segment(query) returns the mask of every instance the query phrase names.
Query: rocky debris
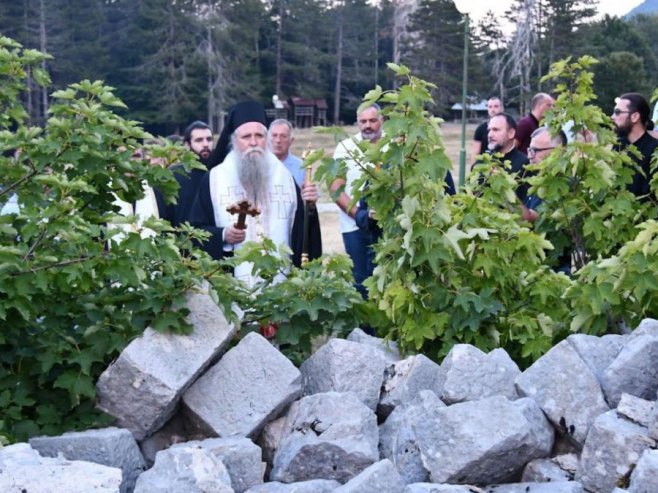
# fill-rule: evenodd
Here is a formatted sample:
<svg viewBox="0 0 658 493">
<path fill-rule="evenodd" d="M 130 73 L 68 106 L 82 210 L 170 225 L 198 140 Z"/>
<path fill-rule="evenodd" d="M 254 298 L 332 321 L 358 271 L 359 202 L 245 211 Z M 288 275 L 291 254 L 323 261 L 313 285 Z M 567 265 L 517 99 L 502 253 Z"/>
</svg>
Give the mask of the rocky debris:
<svg viewBox="0 0 658 493">
<path fill-rule="evenodd" d="M 196 428 L 210 436 L 228 437 L 233 436 L 255 436 L 268 421 L 277 417 L 285 407 L 299 397 L 302 392 L 300 372 L 291 362 L 264 338 L 253 331 L 246 336 L 188 389 L 183 396 L 184 409 Z"/>
<path fill-rule="evenodd" d="M 582 447 L 592 422 L 601 414 L 609 410 L 604 398 L 599 382 L 570 343 L 565 340 L 555 346 L 517 377 L 516 384 L 519 393 L 536 401 L 559 433 L 573 441 L 577 446 Z"/>
<path fill-rule="evenodd" d="M 401 493 L 405 486 L 394 465 L 387 458 L 368 467 L 355 477 L 342 486 L 333 491 L 335 493 Z"/>
<path fill-rule="evenodd" d="M 226 467 L 220 459 L 209 450 L 195 446 L 187 446 L 181 444 L 157 453 L 154 466 L 139 477 L 135 489 L 135 493 L 233 493 L 234 490 L 230 487 L 231 479 Z"/>
<path fill-rule="evenodd" d="M 349 341 L 359 343 L 373 347 L 381 351 L 384 357 L 389 363 L 393 363 L 401 359 L 400 352 L 397 342 L 393 341 L 388 341 L 384 339 L 368 335 L 361 328 L 356 328 L 345 338 Z"/>
<path fill-rule="evenodd" d="M 150 435 L 139 444 L 153 467 L 137 478 L 135 492 L 306 493 L 343 492 L 412 493 L 638 493 L 657 492 L 658 414 L 651 362 L 658 339 L 658 321 L 646 320 L 628 336 L 569 336 L 520 375 L 502 349 L 486 354 L 470 346 L 456 346 L 440 367 L 419 355 L 392 364 L 380 347 L 383 342 L 355 331 L 352 341 L 330 340 L 298 370 L 273 346 L 255 333 L 247 335 L 184 393 L 185 405 L 180 409 L 168 386 L 163 395 L 151 396 L 159 386 L 137 382 L 145 393 L 118 390 L 134 386 L 134 373 L 125 373 L 126 383 L 113 381 L 114 399 L 126 401 L 111 406 L 132 411 L 118 416 L 119 424 L 130 421 L 126 416 L 142 416 L 130 430 L 137 436 Z M 129 431 L 110 429 L 95 437 L 99 430 L 53 438 L 40 437 L 33 440 L 34 445 L 60 458 L 43 458 L 27 444 L 0 448 L 0 492 L 120 492 L 121 470 L 65 458 L 68 453 L 135 471 L 134 447 L 123 443 Z M 172 345 L 160 344 L 161 360 L 168 362 Z M 609 410 L 601 387 L 617 408 Z M 180 411 L 164 422 L 171 406 Z M 509 390 L 512 374 L 518 395 Z M 378 429 L 374 409 L 380 408 Z M 300 399 L 303 381 L 307 395 Z M 383 379 L 386 366 L 393 370 Z M 121 492 L 129 491 L 124 480 Z M 200 363 L 193 357 L 192 368 Z"/>
<path fill-rule="evenodd" d="M 404 493 L 484 493 L 484 490 L 474 486 L 468 485 L 454 485 L 444 484 L 428 483 L 422 482 L 424 483 L 415 483 L 407 485 L 403 492 Z"/>
<path fill-rule="evenodd" d="M 562 481 L 560 482 L 554 482 L 546 483 L 534 482 L 524 483 L 504 484 L 491 486 L 484 489 L 484 493 L 585 493 L 583 487 L 580 483 L 572 481 Z"/>
<path fill-rule="evenodd" d="M 315 479 L 330 479 L 344 483 L 378 460 L 378 433 L 375 413 L 353 393 L 327 392 L 304 397 L 287 417 L 281 441 L 275 455 L 271 476 L 272 480 L 290 483 Z"/>
<path fill-rule="evenodd" d="M 440 366 L 444 374 L 444 380 L 442 389 L 439 395 L 445 404 L 452 404 L 465 401 L 476 400 L 495 395 L 502 395 L 515 400 L 518 396 L 514 383 L 517 376 L 521 373 L 518 367 L 504 350 L 500 349 L 493 350 L 488 354 L 473 346 L 465 344 L 456 344 L 450 351 Z"/>
<path fill-rule="evenodd" d="M 334 492 L 336 488 L 341 487 L 340 483 L 334 480 L 320 480 L 322 479 L 291 483 L 283 483 L 274 481 L 255 486 L 247 491 L 247 493 L 330 493 Z"/>
<path fill-rule="evenodd" d="M 650 425 L 654 408 L 654 402 L 623 393 L 616 410 L 618 414 L 622 417 L 642 426 L 647 427 Z"/>
<path fill-rule="evenodd" d="M 611 334 L 600 337 L 583 334 L 572 334 L 566 339 L 574 348 L 580 357 L 597 379 L 601 382 L 605 369 L 609 366 L 619 353 L 627 338 L 625 335 L 621 335 Z"/>
<path fill-rule="evenodd" d="M 83 461 L 69 460 L 62 457 L 52 458 L 43 457 L 27 444 L 17 444 L 0 448 L 0 491 L 4 493 L 90 493 L 120 493 L 122 477 L 121 469 Z"/>
<path fill-rule="evenodd" d="M 592 425 L 580 457 L 580 466 L 575 479 L 583 484 L 584 488 L 589 491 L 600 492 L 608 492 L 621 483 L 628 482 L 628 478 L 640 457 L 644 452 L 652 447 L 656 447 L 656 442 L 648 436 L 648 429 L 619 417 L 615 409 L 599 416 Z"/>
<path fill-rule="evenodd" d="M 165 449 L 175 444 L 184 442 L 190 439 L 183 413 L 179 409 L 169 421 L 161 428 L 151 435 L 143 440 L 138 444 L 144 458 L 147 469 L 153 466 L 157 452 Z"/>
<path fill-rule="evenodd" d="M 611 407 L 616 407 L 623 393 L 646 399 L 655 399 L 658 388 L 658 342 L 658 321 L 651 319 L 645 319 L 635 331 L 627 338 L 626 342 L 617 356 L 605 370 L 603 374 L 602 385 L 607 400 Z"/>
<path fill-rule="evenodd" d="M 423 355 L 415 355 L 394 363 L 386 368 L 379 404 L 376 411 L 380 417 L 387 417 L 395 407 L 404 402 L 410 402 L 421 390 L 428 390 L 433 391 L 438 395 L 441 389 L 442 371 L 440 366 Z"/>
<path fill-rule="evenodd" d="M 129 430 L 111 427 L 109 428 L 66 433 L 60 436 L 53 437 L 43 436 L 30 439 L 29 445 L 43 457 L 56 457 L 61 454 L 65 459 L 85 461 L 121 469 L 123 480 L 121 484 L 121 493 L 132 493 L 137 477 L 145 470 L 145 463 L 135 440 Z"/>
<path fill-rule="evenodd" d="M 657 441 L 658 441 L 658 402 L 654 401 L 653 411 L 649 419 L 648 429 L 650 437 Z"/>
<path fill-rule="evenodd" d="M 506 482 L 513 478 L 531 460 L 549 456 L 553 443 L 554 431 L 536 403 L 530 399 L 509 400 L 502 396 L 494 396 L 489 398 L 461 403 L 437 409 L 427 415 L 424 423 L 414 424 L 413 428 L 424 464 L 429 471 L 431 482 L 458 484 L 485 484 Z"/>
<path fill-rule="evenodd" d="M 552 482 L 573 481 L 578 465 L 578 460 L 576 455 L 569 454 L 574 460 L 573 469 L 565 469 L 555 458 L 545 459 L 539 459 L 531 461 L 526 465 L 521 478 L 521 482 Z"/>
<path fill-rule="evenodd" d="M 421 455 L 414 427 L 420 428 L 428 416 L 432 414 L 436 409 L 446 406 L 433 391 L 421 390 L 413 400 L 397 407 L 380 427 L 380 440 L 379 445 L 381 457 L 392 461 L 406 484 L 424 482 L 429 481 L 429 473 L 424 464 L 424 460 Z"/>
<path fill-rule="evenodd" d="M 382 352 L 372 346 L 340 339 L 331 339 L 301 365 L 300 369 L 302 373 L 305 396 L 325 392 L 355 392 L 368 407 L 375 410 L 379 402 L 380 393 L 384 377 L 384 371 L 387 364 Z"/>
<path fill-rule="evenodd" d="M 192 333 L 187 335 L 164 334 L 148 329 L 126 347 L 117 360 L 106 369 L 99 379 L 97 385 L 98 407 L 115 417 L 118 425 L 131 431 L 138 441 L 160 429 L 173 415 L 181 397 L 185 391 L 207 367 L 220 356 L 236 333 L 236 326 L 228 323 L 222 312 L 209 295 L 202 292 L 192 292 L 187 295 L 188 321 L 193 327 Z"/>
<path fill-rule="evenodd" d="M 247 438 L 235 437 L 231 438 L 211 438 L 199 441 L 192 441 L 172 446 L 170 450 L 178 448 L 198 448 L 210 453 L 223 463 L 230 477 L 230 485 L 236 493 L 243 493 L 252 487 L 263 483 L 264 465 L 261 460 L 261 449 Z"/>
<path fill-rule="evenodd" d="M 645 450 L 634 469 L 630 478 L 630 484 L 628 488 L 628 493 L 653 493 L 658 492 L 658 450 Z"/>
</svg>

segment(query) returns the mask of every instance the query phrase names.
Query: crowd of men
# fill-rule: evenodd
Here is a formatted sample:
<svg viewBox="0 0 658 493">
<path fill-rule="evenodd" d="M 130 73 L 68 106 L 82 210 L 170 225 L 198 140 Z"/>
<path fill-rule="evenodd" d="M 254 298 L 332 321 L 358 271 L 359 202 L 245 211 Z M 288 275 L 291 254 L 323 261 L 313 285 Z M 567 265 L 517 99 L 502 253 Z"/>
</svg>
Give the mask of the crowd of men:
<svg viewBox="0 0 658 493">
<path fill-rule="evenodd" d="M 183 143 L 197 155 L 202 168 L 175 175 L 180 185 L 176 204 L 165 206 L 160 196 L 158 202 L 160 216 L 176 225 L 188 222 L 209 232 L 211 237 L 201 246 L 215 259 L 229 256 L 247 241 L 259 241 L 264 236 L 291 248 L 293 264 L 300 266 L 303 254 L 312 259 L 321 256 L 322 246 L 317 210 L 306 205 L 315 203 L 319 197 L 318 187 L 307 178 L 301 159 L 289 152 L 294 141 L 293 127 L 288 120 L 273 120 L 268 129 L 263 104 L 243 101 L 232 108 L 216 146 L 210 127 L 199 120 L 190 124 L 183 135 Z M 368 297 L 362 282 L 372 274 L 375 265 L 373 245 L 379 236 L 373 212 L 365 201 L 355 202 L 353 185 L 368 164 L 363 162 L 359 142 L 375 143 L 381 138 L 384 120 L 380 107 L 375 104 L 362 109 L 356 114 L 359 132 L 337 144 L 333 157 L 346 163 L 347 173 L 344 178 L 337 177 L 330 187 L 340 212 L 339 223 L 345 250 L 352 260 L 355 285 L 363 296 Z M 473 149 L 477 155 L 488 153 L 510 163 L 509 171 L 520 177 L 527 176 L 526 165 L 541 163 L 555 147 L 566 146 L 569 135 L 562 132 L 555 135 L 541 122 L 555 102 L 549 94 L 539 93 L 532 98 L 529 113 L 517 121 L 505 111 L 501 99 L 494 96 L 487 101 L 488 120 L 476 128 Z M 639 197 L 648 197 L 651 173 L 650 162 L 658 141 L 649 131 L 653 128 L 648 102 L 641 94 L 627 93 L 617 98 L 612 118 L 619 138 L 616 148 L 622 151 L 632 144 L 640 154 L 629 153 L 643 172 L 636 172 L 629 190 Z M 533 223 L 541 212 L 539 199 L 528 194 L 528 185 L 520 184 L 517 189 L 521 218 Z M 236 267 L 235 275 L 248 281 L 251 277 L 251 265 Z M 570 273 L 569 251 L 565 251 L 558 270 Z M 456 192 L 449 172 L 446 177 L 446 194 Z"/>
</svg>

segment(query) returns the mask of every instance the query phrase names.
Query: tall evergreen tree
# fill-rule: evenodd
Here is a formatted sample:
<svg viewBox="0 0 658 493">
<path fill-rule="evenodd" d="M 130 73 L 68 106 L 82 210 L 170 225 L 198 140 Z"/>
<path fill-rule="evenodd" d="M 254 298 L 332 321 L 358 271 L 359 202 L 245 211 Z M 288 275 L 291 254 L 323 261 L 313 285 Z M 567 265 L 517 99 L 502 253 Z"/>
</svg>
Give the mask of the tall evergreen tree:
<svg viewBox="0 0 658 493">
<path fill-rule="evenodd" d="M 404 41 L 401 61 L 410 68 L 418 76 L 435 84 L 437 88 L 432 91 L 438 114 L 447 114 L 450 104 L 461 99 L 463 63 L 463 19 L 452 0 L 422 0 L 417 8 L 409 17 L 408 33 Z"/>
</svg>

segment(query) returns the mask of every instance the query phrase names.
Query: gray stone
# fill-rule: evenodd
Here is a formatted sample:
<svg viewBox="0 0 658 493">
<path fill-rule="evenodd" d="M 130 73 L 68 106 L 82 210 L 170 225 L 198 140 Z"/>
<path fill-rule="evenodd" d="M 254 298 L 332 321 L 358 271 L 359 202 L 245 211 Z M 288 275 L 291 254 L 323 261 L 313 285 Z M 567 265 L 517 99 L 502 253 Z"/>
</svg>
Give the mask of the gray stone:
<svg viewBox="0 0 658 493">
<path fill-rule="evenodd" d="M 283 435 L 284 427 L 286 420 L 286 416 L 283 416 L 267 423 L 261 432 L 256 442 L 262 451 L 262 457 L 265 462 L 270 465 L 273 463 L 274 455 Z"/>
<path fill-rule="evenodd" d="M 175 445 L 170 449 L 181 448 L 189 449 L 194 448 L 201 449 L 211 454 L 223 463 L 230 477 L 230 485 L 236 493 L 242 493 L 252 487 L 263 483 L 263 464 L 261 460 L 261 449 L 247 438 L 235 437 L 233 438 L 213 438 L 197 441 L 191 441 L 181 444 Z"/>
<path fill-rule="evenodd" d="M 111 427 L 109 428 L 66 433 L 60 436 L 49 437 L 43 436 L 30 439 L 30 446 L 45 457 L 57 457 L 60 453 L 65 459 L 85 461 L 121 469 L 123 476 L 121 487 L 121 493 L 132 493 L 137 477 L 142 473 L 145 467 L 144 461 L 134 438 L 129 430 Z"/>
<path fill-rule="evenodd" d="M 536 401 L 557 430 L 564 436 L 569 438 L 581 447 L 595 418 L 608 410 L 599 382 L 569 342 L 565 340 L 555 346 L 520 375 L 516 380 L 517 389 L 521 395 L 529 397 Z"/>
<path fill-rule="evenodd" d="M 658 320 L 649 318 L 647 318 L 642 320 L 636 329 L 628 336 L 630 341 L 631 340 L 638 337 L 650 336 L 653 337 L 658 337 Z"/>
<path fill-rule="evenodd" d="M 333 491 L 335 493 L 402 493 L 405 486 L 391 461 L 386 458 L 368 467 L 355 477 L 342 486 Z"/>
<path fill-rule="evenodd" d="M 190 311 L 187 319 L 194 329 L 190 335 L 165 334 L 149 329 L 129 344 L 116 361 L 107 368 L 100 377 L 97 384 L 98 407 L 117 418 L 117 424 L 130 430 L 137 440 L 141 440 L 164 425 L 174 413 L 181 395 L 207 367 L 221 355 L 236 333 L 236 327 L 227 322 L 221 310 L 207 294 L 200 292 L 192 292 L 187 295 L 187 306 Z"/>
<path fill-rule="evenodd" d="M 537 459 L 529 462 L 525 467 L 521 479 L 522 482 L 545 482 L 568 481 L 573 480 L 575 471 L 569 471 L 565 470 L 552 459 Z"/>
<path fill-rule="evenodd" d="M 264 338 L 253 331 L 246 336 L 188 389 L 182 397 L 186 413 L 200 430 L 211 436 L 227 437 L 232 436 L 255 436 L 266 422 L 276 417 L 291 402 L 298 398 L 302 392 L 300 372 L 291 362 Z"/>
<path fill-rule="evenodd" d="M 643 399 L 624 393 L 623 393 L 616 410 L 619 416 L 634 422 L 642 426 L 647 427 L 650 425 L 654 408 L 654 402 Z"/>
<path fill-rule="evenodd" d="M 485 493 L 484 490 L 474 486 L 468 485 L 455 485 L 420 482 L 407 485 L 403 493 Z"/>
<path fill-rule="evenodd" d="M 636 424 L 619 417 L 616 411 L 612 410 L 598 417 L 593 423 L 580 457 L 580 466 L 575 479 L 583 484 L 585 489 L 596 492 L 611 491 L 624 477 L 628 476 L 644 451 L 656 445 L 655 441 L 648 437 L 647 429 Z"/>
<path fill-rule="evenodd" d="M 317 479 L 330 479 L 344 483 L 378 460 L 378 432 L 375 414 L 353 393 L 329 392 L 308 396 L 301 399 L 294 412 L 288 413 L 285 428 L 286 434 L 281 441 L 275 455 L 271 479 L 287 483 Z"/>
<path fill-rule="evenodd" d="M 303 378 L 305 395 L 334 391 L 339 392 L 355 392 L 368 407 L 375 410 L 379 400 L 386 365 L 386 361 L 380 350 L 366 345 L 341 339 L 331 339 L 300 366 Z"/>
<path fill-rule="evenodd" d="M 5 493 L 87 493 L 91 492 L 100 493 L 119 493 L 122 479 L 122 473 L 120 469 L 84 461 L 71 461 L 62 457 L 52 458 L 42 457 L 27 444 L 17 444 L 0 448 L 0 492 Z"/>
<path fill-rule="evenodd" d="M 658 492 L 658 450 L 648 450 L 644 451 L 630 477 L 630 485 L 628 488 L 628 493 L 654 493 Z"/>
<path fill-rule="evenodd" d="M 301 482 L 292 483 L 270 482 L 255 486 L 248 490 L 246 493 L 331 493 L 337 488 L 341 486 L 340 482 L 333 480 L 312 480 Z"/>
<path fill-rule="evenodd" d="M 153 466 L 157 452 L 166 449 L 175 444 L 185 442 L 191 439 L 185 425 L 185 421 L 183 413 L 179 410 L 163 426 L 154 433 L 142 440 L 139 444 L 140 449 L 144 458 L 147 468 L 149 468 Z"/>
<path fill-rule="evenodd" d="M 654 401 L 654 405 L 652 413 L 650 417 L 648 426 L 649 436 L 658 442 L 658 400 Z"/>
<path fill-rule="evenodd" d="M 606 369 L 603 374 L 602 385 L 607 400 L 611 407 L 616 407 L 623 393 L 650 400 L 654 400 L 658 389 L 658 350 L 658 329 L 654 329 L 658 322 L 647 319 L 629 336 L 627 342 L 614 360 Z"/>
<path fill-rule="evenodd" d="M 225 466 L 219 458 L 209 451 L 198 447 L 185 447 L 183 443 L 157 453 L 155 463 L 153 467 L 139 476 L 135 489 L 135 493 L 233 493 L 233 489 L 230 487 L 231 479 Z"/>
<path fill-rule="evenodd" d="M 433 391 L 424 390 L 419 392 L 415 399 L 399 406 L 391 413 L 385 423 L 380 426 L 380 457 L 390 459 L 397 469 L 405 483 L 423 482 L 429 480 L 429 472 L 424 465 L 414 430 L 414 426 L 419 426 L 437 409 L 446 406 Z"/>
<path fill-rule="evenodd" d="M 359 328 L 355 328 L 346 338 L 349 341 L 364 344 L 375 348 L 381 351 L 387 362 L 393 363 L 401 359 L 399 348 L 397 342 L 384 339 L 368 335 L 364 331 Z"/>
<path fill-rule="evenodd" d="M 584 493 L 583 487 L 580 483 L 573 481 L 561 481 L 559 482 L 542 483 L 540 482 L 530 482 L 494 485 L 484 488 L 484 493 Z"/>
<path fill-rule="evenodd" d="M 596 378 L 601 382 L 604 370 L 611 364 L 620 351 L 628 336 L 614 334 L 610 334 L 600 337 L 583 334 L 572 334 L 567 339 L 587 366 L 588 366 Z"/>
<path fill-rule="evenodd" d="M 515 400 L 518 396 L 514 383 L 521 372 L 518 367 L 503 349 L 496 349 L 487 354 L 472 345 L 464 344 L 456 344 L 450 351 L 441 365 L 445 378 L 442 391 L 438 394 L 446 404 L 450 404 L 472 400 L 477 400 L 495 395 L 501 395 Z"/>
<path fill-rule="evenodd" d="M 431 360 L 423 355 L 416 355 L 397 362 L 386 368 L 380 400 L 377 410 L 379 417 L 387 417 L 395 407 L 414 398 L 422 390 L 429 390 L 439 394 L 443 378 L 441 367 Z"/>
<path fill-rule="evenodd" d="M 444 408 L 439 408 L 413 427 L 424 464 L 430 472 L 431 482 L 458 484 L 489 484 L 510 481 L 531 460 L 548 456 L 553 445 L 554 435 L 553 429 L 534 400 L 524 398 L 513 401 L 501 396 L 494 396 L 486 399 L 455 404 Z"/>
<path fill-rule="evenodd" d="M 5 446 L 0 446 L 0 469 L 7 469 L 19 465 L 38 465 L 42 463 L 43 457 L 27 443 L 18 443 Z"/>
</svg>

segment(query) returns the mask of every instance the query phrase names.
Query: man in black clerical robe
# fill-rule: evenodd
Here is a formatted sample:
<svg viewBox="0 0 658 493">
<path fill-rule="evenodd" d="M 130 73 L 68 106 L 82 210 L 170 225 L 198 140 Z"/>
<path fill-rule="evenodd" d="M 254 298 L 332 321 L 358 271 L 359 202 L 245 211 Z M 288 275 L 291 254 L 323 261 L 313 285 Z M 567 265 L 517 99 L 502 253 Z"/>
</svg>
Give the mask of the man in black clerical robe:
<svg viewBox="0 0 658 493">
<path fill-rule="evenodd" d="M 186 146 L 197 155 L 199 162 L 205 167 L 201 169 L 192 169 L 188 174 L 180 165 L 176 165 L 171 168 L 179 185 L 176 204 L 166 204 L 160 191 L 156 190 L 156 196 L 160 212 L 160 217 L 169 221 L 175 227 L 189 220 L 189 215 L 202 179 L 206 172 L 212 169 L 211 156 L 213 149 L 213 137 L 211 128 L 205 123 L 200 121 L 194 121 L 185 130 L 183 140 Z"/>
<path fill-rule="evenodd" d="M 277 245 L 286 244 L 293 252 L 292 262 L 299 267 L 303 247 L 304 221 L 308 221 L 308 259 L 318 258 L 322 254 L 320 227 L 316 208 L 306 213 L 305 203 L 315 203 L 319 197 L 318 189 L 313 183 L 305 183 L 300 190 L 290 173 L 271 151 L 267 150 L 267 132 L 264 108 L 259 103 L 247 102 L 236 105 L 232 110 L 231 124 L 235 129 L 231 138 L 233 148 L 222 162 L 203 177 L 190 216 L 190 223 L 211 233 L 211 238 L 201 246 L 215 259 L 230 255 L 246 241 L 258 241 L 263 237 L 270 238 Z M 246 215 L 246 229 L 237 229 L 238 214 L 227 210 L 230 206 L 238 203 L 244 199 L 260 211 L 256 216 Z M 250 278 L 250 265 L 236 267 L 235 277 Z"/>
</svg>

